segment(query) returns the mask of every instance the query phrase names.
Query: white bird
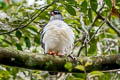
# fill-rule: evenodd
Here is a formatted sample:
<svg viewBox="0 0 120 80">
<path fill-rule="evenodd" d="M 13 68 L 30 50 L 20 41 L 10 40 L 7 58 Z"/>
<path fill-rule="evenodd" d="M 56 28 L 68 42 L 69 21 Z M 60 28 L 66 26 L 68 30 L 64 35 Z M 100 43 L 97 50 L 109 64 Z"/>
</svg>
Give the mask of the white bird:
<svg viewBox="0 0 120 80">
<path fill-rule="evenodd" d="M 42 44 L 43 49 L 44 47 L 45 53 L 53 55 L 61 56 L 66 54 L 69 55 L 71 53 L 73 45 L 74 45 L 74 37 L 75 39 L 74 33 L 70 26 L 64 22 L 62 15 L 58 10 L 53 10 L 50 12 L 51 18 L 50 16 L 50 21 L 48 23 L 44 28 L 41 34 Z"/>
</svg>

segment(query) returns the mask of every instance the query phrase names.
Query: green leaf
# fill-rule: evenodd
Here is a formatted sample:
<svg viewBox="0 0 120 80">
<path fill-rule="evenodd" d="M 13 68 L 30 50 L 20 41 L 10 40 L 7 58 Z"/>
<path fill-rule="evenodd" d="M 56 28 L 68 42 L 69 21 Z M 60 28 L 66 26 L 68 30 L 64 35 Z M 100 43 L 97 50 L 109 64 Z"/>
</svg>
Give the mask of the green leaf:
<svg viewBox="0 0 120 80">
<path fill-rule="evenodd" d="M 81 71 L 85 71 L 85 70 L 84 66 L 80 65 L 78 65 L 74 68 L 81 70 Z"/>
<path fill-rule="evenodd" d="M 118 2 L 119 4 L 120 0 L 116 0 L 117 4 Z"/>
<path fill-rule="evenodd" d="M 8 71 L 2 70 L 0 68 L 0 80 L 9 80 L 10 76 L 10 73 Z"/>
<path fill-rule="evenodd" d="M 86 0 L 82 2 L 81 7 L 81 11 L 84 13 L 88 12 L 87 11 L 87 4 Z"/>
<path fill-rule="evenodd" d="M 70 5 L 65 4 L 64 8 L 65 6 L 65 8 L 71 15 L 76 16 L 76 12 L 74 8 Z"/>
<path fill-rule="evenodd" d="M 52 0 L 47 0 L 47 4 L 48 4 L 52 3 Z"/>
<path fill-rule="evenodd" d="M 26 45 L 26 47 L 30 48 L 31 46 L 30 39 L 27 37 L 24 38 Z"/>
<path fill-rule="evenodd" d="M 63 66 L 67 69 L 69 70 L 67 71 L 71 71 L 72 69 L 72 63 L 68 62 Z"/>
<path fill-rule="evenodd" d="M 99 71 L 92 71 L 91 73 L 90 71 L 90 76 L 101 76 L 105 74 Z"/>
<path fill-rule="evenodd" d="M 22 50 L 22 48 L 20 44 L 18 43 L 16 43 L 16 46 L 18 50 Z"/>
<path fill-rule="evenodd" d="M 11 74 L 13 75 L 14 79 L 16 78 L 18 71 L 19 73 L 19 68 L 15 67 L 13 69 L 12 67 Z"/>
<path fill-rule="evenodd" d="M 19 40 L 22 36 L 22 33 L 18 30 L 16 32 L 16 36 Z"/>
<path fill-rule="evenodd" d="M 77 2 L 74 0 L 67 0 L 68 4 L 71 4 L 75 6 L 76 7 L 77 6 Z M 63 0 L 63 2 L 64 2 L 64 1 Z"/>
<path fill-rule="evenodd" d="M 35 35 L 34 42 L 35 42 L 40 45 L 40 35 L 36 36 Z"/>
<path fill-rule="evenodd" d="M 4 36 L 2 35 L 0 35 L 0 39 L 4 39 Z"/>
<path fill-rule="evenodd" d="M 97 45 L 96 46 L 97 42 L 97 41 L 98 40 L 94 39 L 92 41 L 91 39 L 90 47 L 88 51 L 88 54 L 91 54 L 89 55 L 93 54 L 93 56 L 96 51 Z"/>
<path fill-rule="evenodd" d="M 90 3 L 92 10 L 96 12 L 98 6 L 97 1 L 98 0 L 90 0 Z"/>
<path fill-rule="evenodd" d="M 110 9 L 112 8 L 112 4 L 111 0 L 104 0 L 107 5 Z"/>
<path fill-rule="evenodd" d="M 0 2 L 0 9 L 3 9 L 7 7 L 6 3 L 4 2 Z"/>
<path fill-rule="evenodd" d="M 87 61 L 85 64 L 85 67 L 92 65 L 92 62 Z"/>
<path fill-rule="evenodd" d="M 92 12 L 90 8 L 89 7 L 88 13 L 88 17 L 91 23 L 93 21 L 92 14 Z"/>
<path fill-rule="evenodd" d="M 75 3 L 75 0 L 67 0 L 67 2 L 71 3 Z"/>
<path fill-rule="evenodd" d="M 70 76 L 65 80 L 75 80 L 75 77 L 74 76 Z"/>
<path fill-rule="evenodd" d="M 3 42 L 4 36 L 2 35 L 0 35 L 0 42 Z"/>
<path fill-rule="evenodd" d="M 73 76 L 77 78 L 80 78 L 85 79 L 86 78 L 86 74 L 82 73 L 72 73 Z"/>
<path fill-rule="evenodd" d="M 32 25 L 28 25 L 30 26 L 28 28 L 35 32 L 37 32 L 37 30 L 38 30 L 36 26 Z"/>
</svg>

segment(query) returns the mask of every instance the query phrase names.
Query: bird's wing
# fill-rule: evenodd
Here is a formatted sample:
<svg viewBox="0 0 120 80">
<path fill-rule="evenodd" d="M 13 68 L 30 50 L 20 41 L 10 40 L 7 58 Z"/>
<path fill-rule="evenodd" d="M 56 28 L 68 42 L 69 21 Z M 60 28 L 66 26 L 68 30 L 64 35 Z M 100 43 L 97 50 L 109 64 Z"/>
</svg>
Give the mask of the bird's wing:
<svg viewBox="0 0 120 80">
<path fill-rule="evenodd" d="M 44 31 L 44 27 L 40 33 L 40 42 L 41 46 L 45 51 L 45 44 L 43 43 L 43 39 L 45 32 Z"/>
</svg>

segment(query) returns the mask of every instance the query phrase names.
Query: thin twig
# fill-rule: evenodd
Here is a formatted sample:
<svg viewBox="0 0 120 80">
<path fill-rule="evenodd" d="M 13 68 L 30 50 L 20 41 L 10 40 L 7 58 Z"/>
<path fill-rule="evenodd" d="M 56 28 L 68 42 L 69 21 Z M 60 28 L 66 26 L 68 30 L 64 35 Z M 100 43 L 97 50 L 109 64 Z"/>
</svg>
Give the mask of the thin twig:
<svg viewBox="0 0 120 80">
<path fill-rule="evenodd" d="M 111 72 L 116 72 L 120 71 L 120 69 L 113 69 L 115 70 L 110 70 L 100 71 L 103 72 L 108 72 L 106 73 Z"/>
<path fill-rule="evenodd" d="M 86 28 L 85 29 L 85 25 L 83 21 L 83 13 L 81 11 L 80 16 L 80 20 L 81 26 L 85 33 L 88 34 L 88 32 Z"/>
<path fill-rule="evenodd" d="M 79 50 L 78 53 L 77 57 L 79 57 L 80 54 L 82 50 L 86 45 L 85 41 L 86 37 L 84 33 L 84 37 L 83 35 L 82 39 L 79 40 L 84 41 L 82 44 L 82 45 Z M 98 19 L 99 19 L 97 15 L 93 22 L 88 28 L 88 32 L 90 32 L 90 31 L 93 27 L 95 23 L 97 20 Z M 87 55 L 86 53 L 85 55 Z M 77 39 L 77 41 L 78 41 L 78 40 Z M 86 52 L 87 52 L 87 51 L 86 50 Z"/>
<path fill-rule="evenodd" d="M 101 24 L 94 34 L 92 36 L 88 42 L 89 43 L 95 36 L 102 26 L 106 21 L 106 18 Z"/>
<path fill-rule="evenodd" d="M 110 12 L 108 15 L 104 20 L 96 31 L 92 36 L 91 39 L 87 42 L 89 43 L 95 36 L 102 26 L 106 21 L 107 23 L 107 19 L 110 15 Z"/>
<path fill-rule="evenodd" d="M 88 42 L 87 43 L 87 44 L 82 46 L 82 48 L 81 46 L 79 51 L 81 51 L 81 49 L 82 49 L 88 44 L 91 42 L 91 41 L 95 36 L 102 26 L 107 20 L 107 18 L 108 18 L 110 14 L 104 19 L 104 20 L 96 31 L 92 36 Z M 80 53 L 78 53 L 77 57 L 79 57 Z"/>
<path fill-rule="evenodd" d="M 87 50 L 88 46 L 87 48 L 87 43 L 85 43 L 85 56 L 87 56 Z"/>
<path fill-rule="evenodd" d="M 86 44 L 86 42 L 85 38 L 86 40 L 85 36 L 86 38 L 85 33 L 82 38 L 82 41 L 84 41 L 82 44 L 82 45 L 79 50 L 78 53 L 77 57 L 79 57 L 80 54 L 83 48 L 86 47 L 86 46 L 88 42 Z M 99 16 L 97 15 L 92 24 L 88 27 L 87 31 L 88 31 L 89 34 L 90 32 L 90 31 L 93 27 L 95 23 L 99 18 Z M 102 13 L 102 9 L 103 9 L 105 4 L 103 4 L 103 6 L 99 9 L 97 13 L 101 14 Z M 86 48 L 86 50 L 87 50 L 87 49 Z"/>
<path fill-rule="evenodd" d="M 85 38 L 83 44 L 84 46 L 85 44 L 85 54 L 87 57 L 87 47 L 86 43 L 89 38 L 89 33 L 87 29 L 86 30 L 85 25 L 83 21 L 83 15 L 84 14 L 80 13 L 80 22 L 82 26 L 82 30 L 83 29 L 85 33 L 84 36 L 85 34 Z"/>
<path fill-rule="evenodd" d="M 93 27 L 95 23 L 99 18 L 98 19 L 98 15 L 97 15 L 93 22 L 88 28 L 88 32 L 90 32 L 90 31 Z"/>
<path fill-rule="evenodd" d="M 84 47 L 84 45 L 82 45 L 79 50 L 77 56 L 78 58 L 81 52 Z"/>
<path fill-rule="evenodd" d="M 32 18 L 33 17 L 38 14 L 40 10 L 46 7 L 48 5 L 41 7 L 35 12 L 31 14 L 31 20 Z M 50 5 L 51 5 L 51 4 L 50 3 Z"/>
<path fill-rule="evenodd" d="M 95 23 L 99 18 L 99 15 L 97 15 L 93 22 L 88 28 L 88 32 L 90 32 L 90 31 L 93 27 Z M 100 14 L 102 13 L 102 9 L 103 9 L 105 4 L 103 3 L 102 7 L 99 9 L 97 13 Z"/>
<path fill-rule="evenodd" d="M 111 24 L 109 20 L 106 21 L 106 22 L 110 28 L 111 28 L 116 32 L 119 37 L 120 35 L 120 30 L 118 28 Z M 98 14 L 100 19 L 103 20 L 104 20 L 106 19 L 102 16 Z"/>
<path fill-rule="evenodd" d="M 19 29 L 22 29 L 26 27 L 34 21 L 37 17 L 41 15 L 42 11 L 43 12 L 49 7 L 55 3 L 57 2 L 55 1 L 53 1 L 53 2 L 45 7 L 43 7 L 44 9 L 40 11 L 41 12 L 37 15 L 35 16 L 34 14 L 35 17 L 30 20 L 26 25 L 22 26 L 21 25 L 25 22 L 27 21 L 25 21 L 21 23 L 20 24 L 18 27 L 10 31 L 6 32 L 0 33 L 0 35 L 7 34 L 11 33 Z M 35 13 L 36 14 L 39 12 Z"/>
</svg>

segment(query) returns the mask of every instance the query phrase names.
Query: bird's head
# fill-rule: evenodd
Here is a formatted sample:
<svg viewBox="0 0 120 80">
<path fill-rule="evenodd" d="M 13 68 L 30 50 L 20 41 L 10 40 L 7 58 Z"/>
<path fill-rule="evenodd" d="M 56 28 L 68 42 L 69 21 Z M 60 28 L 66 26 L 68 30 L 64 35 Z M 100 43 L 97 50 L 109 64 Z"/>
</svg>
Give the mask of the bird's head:
<svg viewBox="0 0 120 80">
<path fill-rule="evenodd" d="M 63 20 L 62 14 L 61 14 L 59 10 L 52 10 L 50 13 L 50 17 L 51 15 L 50 20 L 50 21 L 53 20 Z"/>
</svg>

